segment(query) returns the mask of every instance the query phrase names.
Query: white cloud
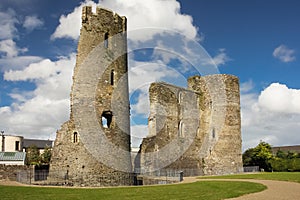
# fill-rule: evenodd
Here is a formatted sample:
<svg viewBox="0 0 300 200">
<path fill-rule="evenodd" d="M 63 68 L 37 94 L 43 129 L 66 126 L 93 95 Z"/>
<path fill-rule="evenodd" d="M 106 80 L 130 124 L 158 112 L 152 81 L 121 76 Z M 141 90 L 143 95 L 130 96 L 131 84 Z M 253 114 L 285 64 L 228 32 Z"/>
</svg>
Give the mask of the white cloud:
<svg viewBox="0 0 300 200">
<path fill-rule="evenodd" d="M 128 20 L 128 32 L 129 30 L 128 38 L 137 41 L 143 41 L 152 39 L 153 35 L 158 33 L 162 34 L 166 30 L 173 30 L 181 33 L 191 39 L 197 39 L 197 28 L 193 25 L 193 21 L 191 16 L 180 13 L 180 4 L 175 0 L 147 0 L 149 1 L 131 0 L 126 2 L 118 0 L 113 1 L 103 0 L 98 3 L 100 6 L 108 8 L 115 11 L 120 15 L 126 16 Z M 91 1 L 85 1 L 80 7 L 76 7 L 71 14 L 61 16 L 59 25 L 53 34 L 51 39 L 62 38 L 78 39 L 79 35 L 79 30 L 81 26 L 81 9 L 83 5 L 96 5 Z M 131 31 L 139 29 L 144 29 L 146 28 L 157 28 L 148 31 L 143 34 L 130 34 Z"/>
<path fill-rule="evenodd" d="M 132 135 L 131 142 L 131 146 L 134 147 L 139 147 L 140 144 L 143 138 L 147 137 L 148 133 L 148 129 L 147 125 L 135 125 L 131 126 L 131 137 Z"/>
<path fill-rule="evenodd" d="M 13 40 L 9 39 L 4 40 L 0 41 L 0 52 L 2 52 L 6 55 L 5 56 L 10 58 L 13 57 L 17 56 L 20 52 L 25 52 L 28 50 L 25 48 L 20 49 Z"/>
<path fill-rule="evenodd" d="M 26 16 L 26 17 L 23 23 L 23 27 L 29 31 L 31 31 L 37 28 L 39 28 L 43 26 L 44 24 L 43 20 L 39 19 L 37 16 L 33 15 L 34 16 Z"/>
<path fill-rule="evenodd" d="M 296 60 L 295 54 L 295 50 L 291 49 L 284 45 L 280 45 L 280 46 L 276 48 L 273 52 L 273 56 L 283 62 L 288 63 L 286 62 L 291 62 Z"/>
<path fill-rule="evenodd" d="M 30 64 L 33 63 L 41 61 L 43 58 L 36 56 L 18 56 L 16 57 L 8 57 L 0 59 L 0 71 L 15 70 L 23 69 Z"/>
<path fill-rule="evenodd" d="M 285 113 L 296 113 L 300 114 L 300 90 L 295 89 L 291 89 L 289 88 L 285 85 L 277 83 L 273 83 L 263 91 L 261 93 L 258 100 L 258 106 L 261 108 L 269 110 L 274 112 Z"/>
<path fill-rule="evenodd" d="M 215 56 L 212 59 L 215 64 L 216 65 L 218 66 L 223 65 L 227 62 L 231 60 L 227 55 L 225 51 L 227 50 L 223 49 L 219 49 L 219 53 Z"/>
<path fill-rule="evenodd" d="M 300 103 L 300 89 L 293 89 L 289 88 L 285 85 L 277 83 L 272 83 L 259 94 L 253 93 L 242 93 L 241 97 L 242 121 L 243 151 L 250 147 L 254 147 L 262 140 L 269 143 L 274 146 L 279 145 L 294 145 L 300 143 L 299 135 L 300 125 Z"/>
<path fill-rule="evenodd" d="M 31 138 L 54 139 L 56 130 L 59 128 L 62 123 L 68 119 L 69 115 L 69 96 L 72 80 L 72 73 L 75 63 L 76 54 L 73 54 L 69 57 L 61 58 L 56 61 L 51 61 L 47 59 L 43 60 L 38 63 L 34 63 L 30 65 L 23 70 L 6 72 L 4 76 L 7 81 L 21 81 L 30 80 L 36 84 L 36 89 L 28 92 L 19 90 L 13 91 L 9 94 L 15 101 L 8 107 L 1 107 L 0 110 L 1 117 L 0 126 L 9 134 L 19 134 L 27 138 Z"/>
<path fill-rule="evenodd" d="M 91 0 L 87 0 L 78 7 L 74 8 L 73 12 L 66 15 L 62 15 L 59 20 L 59 24 L 54 33 L 52 34 L 51 39 L 66 38 L 68 38 L 76 40 L 79 38 L 81 25 L 81 19 L 82 7 L 87 5 L 91 5 L 95 7 L 96 4 L 92 1 Z"/>
<path fill-rule="evenodd" d="M 137 115 L 141 115 L 145 117 L 148 117 L 150 109 L 149 95 L 148 92 L 150 84 L 154 82 L 161 81 L 168 78 L 173 79 L 175 78 L 180 79 L 179 74 L 174 70 L 159 62 L 155 63 L 138 62 L 131 60 L 130 65 L 131 67 L 129 71 L 129 90 L 131 96 L 134 92 L 138 92 L 138 98 L 136 104 L 131 105 L 132 110 L 131 111 L 133 116 Z"/>
<path fill-rule="evenodd" d="M 0 12 L 0 40 L 10 39 L 13 38 L 17 37 L 17 30 L 15 26 L 15 24 L 18 24 L 19 22 L 16 17 L 16 14 L 14 10 L 10 9 L 9 8 L 7 12 Z"/>
</svg>

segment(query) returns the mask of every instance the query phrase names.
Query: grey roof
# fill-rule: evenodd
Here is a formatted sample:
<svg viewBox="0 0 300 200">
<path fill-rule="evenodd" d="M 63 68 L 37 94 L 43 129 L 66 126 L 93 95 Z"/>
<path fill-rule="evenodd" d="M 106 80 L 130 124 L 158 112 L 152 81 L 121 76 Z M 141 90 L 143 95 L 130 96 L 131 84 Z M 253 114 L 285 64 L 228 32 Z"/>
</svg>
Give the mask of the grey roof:
<svg viewBox="0 0 300 200">
<path fill-rule="evenodd" d="M 26 152 L 0 152 L 0 161 L 24 161 L 26 157 Z"/>
<path fill-rule="evenodd" d="M 27 148 L 34 145 L 39 149 L 44 149 L 46 147 L 52 147 L 53 141 L 51 140 L 45 140 L 29 139 L 24 139 L 23 142 L 23 147 L 26 148 Z"/>
</svg>

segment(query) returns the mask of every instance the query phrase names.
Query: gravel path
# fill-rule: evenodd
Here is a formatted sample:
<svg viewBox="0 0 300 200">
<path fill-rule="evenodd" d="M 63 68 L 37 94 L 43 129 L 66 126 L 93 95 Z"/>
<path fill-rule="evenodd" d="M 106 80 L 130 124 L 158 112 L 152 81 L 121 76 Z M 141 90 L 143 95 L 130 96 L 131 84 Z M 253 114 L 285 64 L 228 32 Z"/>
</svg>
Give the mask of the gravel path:
<svg viewBox="0 0 300 200">
<path fill-rule="evenodd" d="M 243 179 L 197 179 L 194 177 L 185 177 L 183 183 L 189 183 L 197 181 L 229 181 L 245 181 L 263 184 L 263 185 L 267 186 L 267 189 L 261 192 L 249 194 L 240 197 L 234 198 L 229 199 L 232 200 L 300 200 L 300 183 L 281 181 L 265 180 Z"/>
</svg>

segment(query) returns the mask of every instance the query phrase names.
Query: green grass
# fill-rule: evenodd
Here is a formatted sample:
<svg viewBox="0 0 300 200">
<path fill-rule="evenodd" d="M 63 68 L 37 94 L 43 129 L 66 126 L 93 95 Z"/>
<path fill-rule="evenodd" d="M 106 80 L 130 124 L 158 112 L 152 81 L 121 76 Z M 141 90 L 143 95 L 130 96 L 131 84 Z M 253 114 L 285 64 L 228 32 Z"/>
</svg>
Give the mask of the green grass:
<svg viewBox="0 0 300 200">
<path fill-rule="evenodd" d="M 195 199 L 216 200 L 235 197 L 250 193 L 258 192 L 267 188 L 263 185 L 255 183 L 222 181 L 206 181 L 204 182 L 198 182 L 186 184 L 181 184 L 157 186 L 126 187 L 110 188 L 95 188 L 91 189 L 81 188 L 64 188 L 42 187 L 33 187 L 11 186 L 0 186 L 1 200 L 15 199 L 24 200 L 42 199 L 45 200 L 71 200 L 90 199 L 88 200 L 97 199 L 106 200 L 119 199 L 124 200 L 128 199 L 133 200 L 151 199 L 168 200 L 184 199 L 191 200 Z"/>
<path fill-rule="evenodd" d="M 264 172 L 266 173 L 247 174 L 234 175 L 220 176 L 215 176 L 199 177 L 199 179 L 249 179 L 268 180 L 272 180 L 287 181 L 296 182 L 300 183 L 300 172 L 274 172 L 270 173 Z"/>
</svg>

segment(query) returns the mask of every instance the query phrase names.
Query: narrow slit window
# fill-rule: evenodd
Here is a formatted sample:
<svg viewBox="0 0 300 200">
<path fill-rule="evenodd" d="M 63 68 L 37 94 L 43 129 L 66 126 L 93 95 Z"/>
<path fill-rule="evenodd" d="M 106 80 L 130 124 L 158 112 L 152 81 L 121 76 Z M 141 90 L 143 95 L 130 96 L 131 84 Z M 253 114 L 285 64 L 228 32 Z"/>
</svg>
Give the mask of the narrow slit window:
<svg viewBox="0 0 300 200">
<path fill-rule="evenodd" d="M 185 129 L 184 131 L 185 126 L 183 122 L 181 121 L 180 120 L 179 129 L 179 137 L 183 138 L 184 137 L 184 133 Z"/>
<path fill-rule="evenodd" d="M 110 84 L 113 85 L 114 85 L 114 70 L 111 70 L 110 79 Z"/>
<path fill-rule="evenodd" d="M 108 33 L 105 33 L 104 38 L 104 47 L 107 48 L 108 48 Z"/>
<path fill-rule="evenodd" d="M 78 134 L 79 133 L 75 132 L 73 134 L 73 143 L 77 143 L 78 141 Z"/>
</svg>

